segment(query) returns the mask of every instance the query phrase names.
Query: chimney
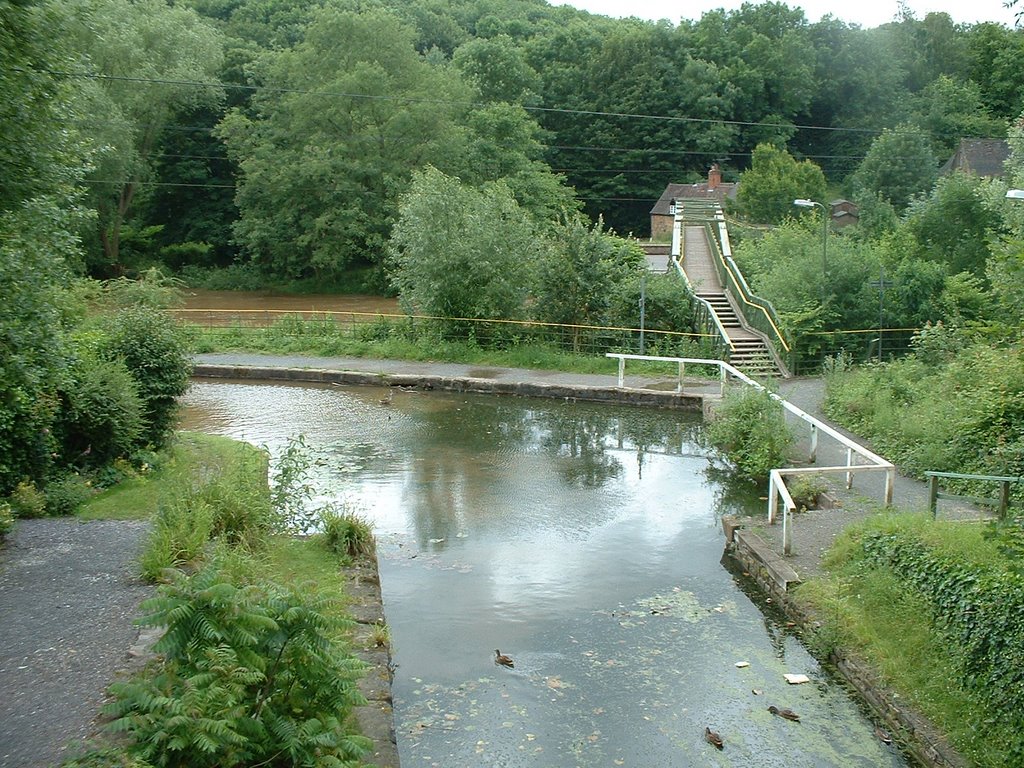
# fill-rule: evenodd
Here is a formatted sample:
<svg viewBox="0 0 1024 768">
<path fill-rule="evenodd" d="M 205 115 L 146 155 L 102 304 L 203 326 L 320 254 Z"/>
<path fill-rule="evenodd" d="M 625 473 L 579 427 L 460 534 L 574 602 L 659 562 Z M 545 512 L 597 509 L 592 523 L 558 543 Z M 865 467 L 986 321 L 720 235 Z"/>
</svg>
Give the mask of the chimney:
<svg viewBox="0 0 1024 768">
<path fill-rule="evenodd" d="M 717 188 L 721 183 L 721 173 L 719 165 L 716 163 L 709 168 L 707 187 L 709 191 Z"/>
</svg>

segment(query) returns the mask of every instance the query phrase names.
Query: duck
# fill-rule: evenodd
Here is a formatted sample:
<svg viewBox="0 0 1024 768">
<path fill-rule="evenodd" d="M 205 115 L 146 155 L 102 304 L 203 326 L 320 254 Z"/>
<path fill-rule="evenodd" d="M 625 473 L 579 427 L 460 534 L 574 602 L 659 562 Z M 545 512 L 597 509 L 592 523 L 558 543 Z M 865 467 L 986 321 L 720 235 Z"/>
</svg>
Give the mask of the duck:
<svg viewBox="0 0 1024 768">
<path fill-rule="evenodd" d="M 497 648 L 495 651 L 495 663 L 510 668 L 514 668 L 514 661 L 510 656 L 502 654 Z"/>
<path fill-rule="evenodd" d="M 874 730 L 875 736 L 886 745 L 891 745 L 893 740 L 891 734 L 882 728 L 877 725 Z"/>
<path fill-rule="evenodd" d="M 724 747 L 723 740 L 719 734 L 713 731 L 708 727 L 706 726 L 704 736 L 706 741 L 721 751 Z"/>
<path fill-rule="evenodd" d="M 800 716 L 792 710 L 787 708 L 779 708 L 773 705 L 768 707 L 768 711 L 772 714 L 794 722 L 800 722 Z"/>
</svg>

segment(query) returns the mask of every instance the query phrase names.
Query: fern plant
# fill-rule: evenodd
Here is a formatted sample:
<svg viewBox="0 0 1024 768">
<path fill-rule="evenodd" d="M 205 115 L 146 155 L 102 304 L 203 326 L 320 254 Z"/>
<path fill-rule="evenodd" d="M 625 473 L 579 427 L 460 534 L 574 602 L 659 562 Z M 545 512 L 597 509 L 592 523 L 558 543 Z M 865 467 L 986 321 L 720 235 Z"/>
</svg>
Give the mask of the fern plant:
<svg viewBox="0 0 1024 768">
<path fill-rule="evenodd" d="M 352 624 L 329 611 L 331 601 L 307 588 L 286 590 L 272 584 L 238 586 L 212 566 L 190 577 L 179 575 L 142 606 L 148 612 L 138 623 L 168 628 L 154 649 L 165 658 L 160 670 L 111 687 L 115 700 L 104 709 L 114 719 L 110 729 L 132 736 L 134 753 L 154 766 L 172 768 L 216 766 L 355 766 L 371 743 L 346 727 L 352 708 L 366 703 L 355 685 L 363 665 L 340 642 L 341 633 Z"/>
</svg>

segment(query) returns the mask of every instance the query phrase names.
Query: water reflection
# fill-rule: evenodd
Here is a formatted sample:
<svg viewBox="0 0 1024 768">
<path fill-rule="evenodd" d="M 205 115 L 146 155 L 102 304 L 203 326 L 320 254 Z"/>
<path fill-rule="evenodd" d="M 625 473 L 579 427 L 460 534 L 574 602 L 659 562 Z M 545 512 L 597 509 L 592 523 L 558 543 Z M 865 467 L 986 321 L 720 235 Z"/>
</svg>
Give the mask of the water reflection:
<svg viewBox="0 0 1024 768">
<path fill-rule="evenodd" d="M 723 542 L 716 517 L 742 503 L 715 482 L 697 418 L 687 414 L 549 401 L 397 391 L 388 406 L 380 405 L 383 390 L 203 383 L 190 390 L 186 426 L 240 437 L 279 450 L 290 436 L 302 432 L 319 453 L 317 483 L 326 497 L 345 499 L 372 519 L 379 538 L 380 569 L 397 670 L 394 687 L 396 723 L 404 765 L 441 766 L 873 766 L 902 766 L 898 756 L 872 737 L 872 728 L 780 622 L 764 615 L 720 563 Z M 768 714 L 769 704 L 795 709 L 805 719 L 798 725 Z M 726 750 L 715 752 L 702 738 L 707 724 L 724 735 Z M 514 671 L 494 666 L 495 647 L 516 658 Z M 810 685 L 787 686 L 784 672 L 803 672 L 814 680 Z"/>
</svg>

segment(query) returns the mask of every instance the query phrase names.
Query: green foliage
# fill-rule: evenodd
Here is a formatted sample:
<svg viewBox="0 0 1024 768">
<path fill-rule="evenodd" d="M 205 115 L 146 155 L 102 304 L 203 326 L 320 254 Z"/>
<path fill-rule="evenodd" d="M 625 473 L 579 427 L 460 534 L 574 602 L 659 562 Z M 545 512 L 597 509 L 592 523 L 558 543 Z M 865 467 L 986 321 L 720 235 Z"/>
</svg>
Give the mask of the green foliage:
<svg viewBox="0 0 1024 768">
<path fill-rule="evenodd" d="M 943 264 L 950 275 L 965 272 L 984 277 L 987 260 L 991 254 L 988 242 L 999 222 L 996 213 L 986 205 L 981 195 L 981 183 L 979 179 L 962 173 L 956 173 L 939 179 L 930 194 L 914 201 L 906 210 L 905 227 L 916 241 L 920 256 Z"/>
<path fill-rule="evenodd" d="M 541 255 L 538 265 L 537 287 L 534 293 L 533 311 L 536 319 L 545 322 L 575 325 L 612 325 L 620 321 L 610 315 L 616 295 L 642 268 L 642 256 L 631 244 L 604 231 L 601 222 L 591 226 L 579 215 L 569 217 L 551 230 L 551 247 Z M 578 350 L 582 329 L 573 329 L 572 348 Z"/>
<path fill-rule="evenodd" d="M 937 163 L 925 135 L 915 129 L 905 126 L 895 130 L 885 129 L 873 142 L 864 159 L 852 177 L 852 185 L 856 194 L 877 195 L 891 203 L 898 211 L 902 211 L 914 196 L 929 190 L 937 175 Z"/>
<path fill-rule="evenodd" d="M 13 490 L 7 498 L 11 511 L 15 517 L 24 518 L 34 518 L 43 517 L 46 513 L 46 495 L 38 489 L 32 481 L 21 481 Z"/>
<path fill-rule="evenodd" d="M 826 192 L 826 183 L 824 175 L 819 167 L 809 160 L 797 162 L 787 151 L 768 144 L 760 144 L 754 150 L 750 169 L 742 174 L 737 196 L 738 206 L 747 218 L 755 222 L 776 224 L 795 216 L 796 212 L 793 205 L 795 199 L 823 200 Z"/>
<path fill-rule="evenodd" d="M 147 306 L 137 305 L 120 310 L 104 320 L 105 338 L 101 341 L 99 352 L 103 357 L 122 360 L 131 374 L 144 406 L 145 424 L 143 436 L 146 441 L 156 447 L 164 445 L 174 429 L 177 411 L 177 398 L 186 391 L 191 370 L 191 362 L 185 336 L 168 314 Z"/>
<path fill-rule="evenodd" d="M 772 469 L 779 468 L 786 464 L 793 437 L 785 421 L 781 405 L 772 398 L 768 392 L 745 386 L 728 392 L 707 428 L 707 436 L 711 443 L 724 452 L 739 475 L 757 482 L 766 481 Z"/>
<path fill-rule="evenodd" d="M 375 546 L 371 523 L 353 512 L 340 512 L 334 509 L 327 509 L 322 512 L 320 520 L 324 545 L 333 553 L 349 558 L 365 556 L 373 553 Z"/>
<path fill-rule="evenodd" d="M 45 492 L 46 513 L 51 516 L 68 516 L 76 513 L 88 500 L 95 492 L 90 482 L 84 477 L 76 473 L 69 473 L 49 482 L 46 487 Z"/>
<path fill-rule="evenodd" d="M 145 426 L 144 407 L 135 381 L 123 360 L 99 358 L 87 348 L 81 348 L 77 357 L 71 364 L 61 391 L 61 408 L 54 428 L 60 439 L 61 452 L 65 465 L 86 469 L 99 468 L 112 463 L 116 459 L 129 456 L 142 445 Z"/>
<path fill-rule="evenodd" d="M 978 342 L 955 348 L 956 355 L 946 364 L 940 364 L 962 337 L 943 329 L 932 328 L 920 336 L 921 354 L 891 363 L 840 373 L 829 379 L 825 412 L 844 426 L 871 440 L 876 450 L 895 462 L 906 472 L 919 476 L 928 470 L 1007 476 L 1024 476 L 1024 359 L 1019 344 L 996 350 Z"/>
<path fill-rule="evenodd" d="M 795 504 L 798 511 L 805 511 L 811 509 L 817 509 L 819 497 L 828 490 L 828 484 L 821 475 L 813 475 L 801 474 L 787 480 L 787 488 Z"/>
<path fill-rule="evenodd" d="M 1019 618 L 1024 609 L 1024 577 L 998 570 L 980 571 L 954 556 L 937 552 L 909 535 L 876 533 L 864 536 L 862 543 L 866 561 L 876 566 L 890 567 L 900 580 L 921 594 L 931 607 L 937 628 L 955 645 L 961 663 L 959 683 L 984 702 L 996 723 L 1017 736 L 1008 744 L 999 746 L 1007 765 L 1024 761 L 1024 665 L 1024 637 Z"/>
<path fill-rule="evenodd" d="M 444 318 L 487 318 L 514 319 L 525 315 L 524 304 L 531 285 L 534 265 L 544 245 L 530 219 L 503 184 L 486 185 L 480 191 L 472 188 L 432 167 L 415 174 L 409 193 L 403 197 L 399 217 L 391 239 L 392 263 L 391 277 L 404 307 L 410 312 Z M 445 322 L 454 329 L 461 327 L 458 319 Z"/>
<path fill-rule="evenodd" d="M 7 534 L 13 530 L 15 521 L 14 515 L 10 503 L 6 501 L 0 500 L 0 543 L 4 540 Z"/>
<path fill-rule="evenodd" d="M 176 767 L 279 765 L 353 766 L 368 751 L 369 741 L 349 733 L 344 724 L 353 707 L 365 703 L 355 684 L 361 665 L 336 638 L 352 623 L 337 618 L 330 601 L 308 588 L 284 589 L 271 583 L 238 587 L 212 566 L 191 577 L 179 575 L 142 606 L 147 613 L 138 623 L 167 628 L 154 649 L 164 657 L 159 669 L 111 687 L 115 699 L 104 711 L 114 719 L 109 728 L 132 737 L 131 751 L 154 766 Z"/>
</svg>

